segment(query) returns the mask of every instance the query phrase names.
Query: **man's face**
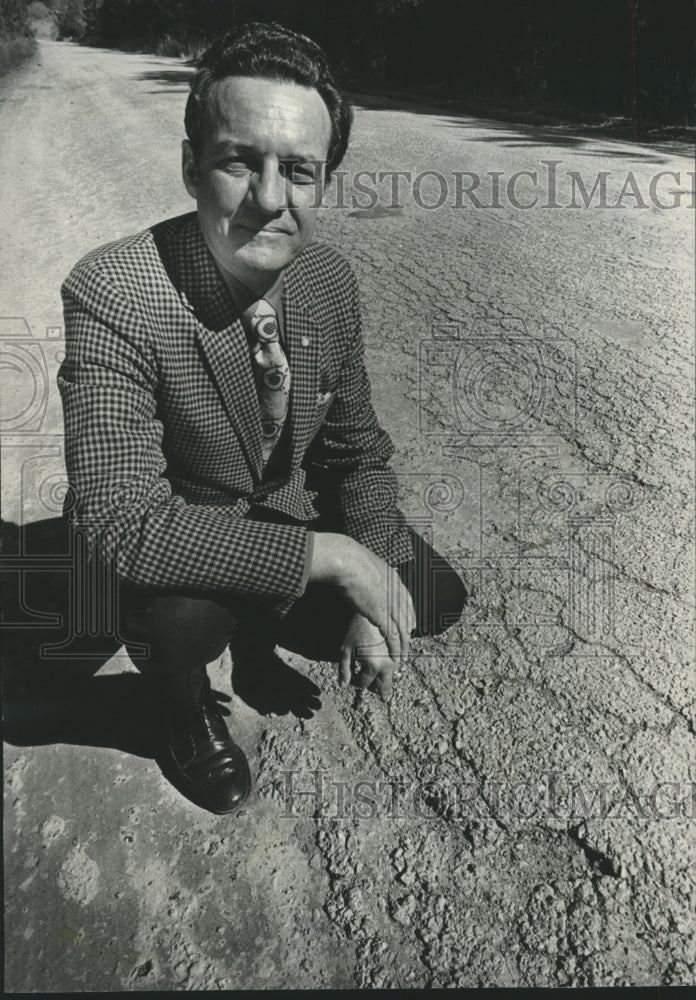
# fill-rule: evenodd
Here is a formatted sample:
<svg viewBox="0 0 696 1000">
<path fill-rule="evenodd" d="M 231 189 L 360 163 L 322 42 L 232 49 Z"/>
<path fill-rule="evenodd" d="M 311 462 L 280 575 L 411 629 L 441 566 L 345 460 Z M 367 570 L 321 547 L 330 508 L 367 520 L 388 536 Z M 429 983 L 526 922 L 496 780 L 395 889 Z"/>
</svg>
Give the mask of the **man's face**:
<svg viewBox="0 0 696 1000">
<path fill-rule="evenodd" d="M 219 266 L 262 295 L 278 274 L 303 250 L 314 234 L 324 177 L 322 162 L 326 160 L 332 128 L 327 107 L 316 90 L 291 83 L 246 77 L 227 77 L 215 86 L 212 119 L 207 122 L 202 149 L 197 160 L 188 141 L 183 144 L 183 177 L 188 192 L 197 200 L 198 214 L 204 238 Z"/>
</svg>

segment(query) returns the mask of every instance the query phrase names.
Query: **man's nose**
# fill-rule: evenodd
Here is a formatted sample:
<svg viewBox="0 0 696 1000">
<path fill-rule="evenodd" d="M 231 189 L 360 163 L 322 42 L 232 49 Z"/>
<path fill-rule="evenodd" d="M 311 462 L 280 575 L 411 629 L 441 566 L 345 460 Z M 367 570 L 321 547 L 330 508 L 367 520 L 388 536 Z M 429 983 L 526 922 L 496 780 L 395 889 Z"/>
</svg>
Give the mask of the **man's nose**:
<svg viewBox="0 0 696 1000">
<path fill-rule="evenodd" d="M 250 193 L 254 206 L 266 214 L 275 214 L 287 208 L 287 185 L 278 163 L 269 162 L 265 163 L 260 171 L 255 174 L 250 185 Z"/>
</svg>

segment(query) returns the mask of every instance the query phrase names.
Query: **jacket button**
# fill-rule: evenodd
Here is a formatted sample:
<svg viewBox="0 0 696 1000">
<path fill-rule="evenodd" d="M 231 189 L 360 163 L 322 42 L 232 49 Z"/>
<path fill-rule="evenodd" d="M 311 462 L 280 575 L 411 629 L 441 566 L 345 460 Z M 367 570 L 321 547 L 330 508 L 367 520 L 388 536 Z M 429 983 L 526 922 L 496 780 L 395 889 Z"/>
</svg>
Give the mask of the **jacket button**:
<svg viewBox="0 0 696 1000">
<path fill-rule="evenodd" d="M 302 347 L 308 347 L 310 342 L 309 338 L 305 336 L 303 336 L 300 341 Z"/>
</svg>

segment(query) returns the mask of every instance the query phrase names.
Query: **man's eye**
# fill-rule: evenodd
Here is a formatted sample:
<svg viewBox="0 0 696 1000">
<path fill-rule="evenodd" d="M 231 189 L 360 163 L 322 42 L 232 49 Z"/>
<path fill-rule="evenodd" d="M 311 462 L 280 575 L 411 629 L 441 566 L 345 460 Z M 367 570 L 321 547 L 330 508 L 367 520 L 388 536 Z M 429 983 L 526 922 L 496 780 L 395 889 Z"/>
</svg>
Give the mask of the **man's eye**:
<svg viewBox="0 0 696 1000">
<path fill-rule="evenodd" d="M 227 172 L 235 175 L 246 174 L 251 170 L 250 164 L 240 157 L 227 159 L 222 165 L 223 169 Z"/>
<path fill-rule="evenodd" d="M 320 175 L 320 172 L 317 164 L 296 162 L 291 162 L 287 163 L 283 163 L 281 168 L 284 176 L 294 184 L 314 184 Z"/>
</svg>

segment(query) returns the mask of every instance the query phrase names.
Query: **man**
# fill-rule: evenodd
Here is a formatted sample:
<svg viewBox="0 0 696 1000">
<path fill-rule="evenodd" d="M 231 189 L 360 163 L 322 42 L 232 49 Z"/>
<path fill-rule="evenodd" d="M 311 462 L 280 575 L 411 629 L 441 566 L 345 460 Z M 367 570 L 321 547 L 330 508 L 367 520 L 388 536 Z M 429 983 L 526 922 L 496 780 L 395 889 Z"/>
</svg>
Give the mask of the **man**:
<svg viewBox="0 0 696 1000">
<path fill-rule="evenodd" d="M 233 811 L 248 797 L 251 783 L 246 758 L 230 737 L 205 669 L 232 642 L 233 662 L 248 656 L 263 670 L 264 652 L 278 644 L 340 661 L 340 682 L 349 683 L 353 661 L 361 665 L 352 682 L 388 696 L 393 669 L 408 655 L 410 635 L 439 632 L 460 615 L 465 593 L 457 575 L 406 525 L 397 505 L 391 441 L 375 420 L 364 363 L 356 282 L 349 266 L 334 250 L 313 241 L 321 193 L 347 149 L 352 110 L 334 85 L 324 55 L 312 41 L 276 25 L 246 24 L 219 39 L 201 58 L 186 108 L 182 179 L 198 210 L 95 251 L 75 266 L 63 287 L 68 352 L 58 376 L 65 417 L 66 459 L 76 522 L 88 530 L 102 556 L 112 561 L 121 583 L 121 634 L 149 644 L 147 667 L 159 687 L 171 761 L 183 790 L 202 806 L 219 813 Z"/>
</svg>

